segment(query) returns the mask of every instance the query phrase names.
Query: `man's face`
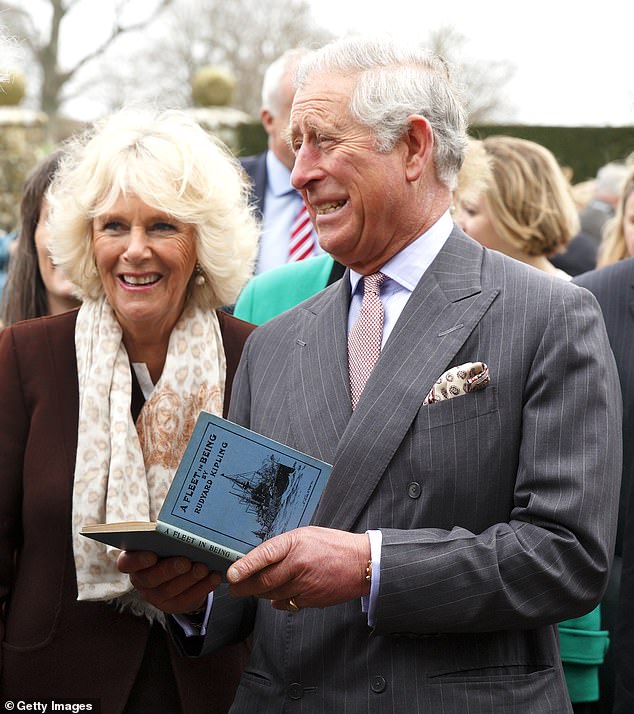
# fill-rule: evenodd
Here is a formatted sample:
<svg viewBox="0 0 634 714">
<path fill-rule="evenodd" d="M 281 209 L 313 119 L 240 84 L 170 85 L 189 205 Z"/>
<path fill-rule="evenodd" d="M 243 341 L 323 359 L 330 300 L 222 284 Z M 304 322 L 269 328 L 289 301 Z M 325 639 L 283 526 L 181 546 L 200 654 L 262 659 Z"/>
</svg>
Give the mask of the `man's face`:
<svg viewBox="0 0 634 714">
<path fill-rule="evenodd" d="M 296 93 L 291 114 L 291 139 L 296 158 L 290 181 L 303 195 L 318 233 L 321 247 L 342 263 L 364 274 L 374 272 L 417 235 L 412 229 L 408 208 L 411 194 L 405 172 L 407 144 L 400 140 L 388 154 L 376 151 L 370 130 L 353 119 L 348 108 L 355 78 L 341 75 L 314 75 L 307 86 Z"/>
</svg>

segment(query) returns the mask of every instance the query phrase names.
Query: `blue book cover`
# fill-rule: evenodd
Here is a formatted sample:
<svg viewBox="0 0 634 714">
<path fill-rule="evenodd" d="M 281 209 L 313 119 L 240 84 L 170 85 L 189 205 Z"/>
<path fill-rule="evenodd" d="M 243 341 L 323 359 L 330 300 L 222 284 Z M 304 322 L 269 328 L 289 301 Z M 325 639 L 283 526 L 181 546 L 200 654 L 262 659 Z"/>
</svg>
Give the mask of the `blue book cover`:
<svg viewBox="0 0 634 714">
<path fill-rule="evenodd" d="M 159 522 L 207 539 L 229 549 L 244 553 L 271 537 L 309 523 L 315 511 L 331 470 L 331 466 L 305 454 L 210 413 L 201 412 L 158 517 Z"/>
<path fill-rule="evenodd" d="M 208 412 L 201 412 L 159 514 L 156 523 L 110 523 L 85 526 L 81 531 L 83 535 L 119 548 L 129 550 L 150 550 L 162 557 L 184 555 L 192 560 L 206 563 L 211 569 L 225 571 L 228 565 L 270 537 L 310 523 L 332 469 L 330 465 Z"/>
</svg>

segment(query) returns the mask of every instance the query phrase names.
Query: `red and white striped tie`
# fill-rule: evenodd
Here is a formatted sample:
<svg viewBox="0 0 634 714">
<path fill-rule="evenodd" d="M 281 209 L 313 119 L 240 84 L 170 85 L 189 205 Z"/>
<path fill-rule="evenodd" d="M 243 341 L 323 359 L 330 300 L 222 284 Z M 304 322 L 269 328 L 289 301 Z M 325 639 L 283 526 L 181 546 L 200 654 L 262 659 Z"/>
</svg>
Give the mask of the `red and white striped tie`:
<svg viewBox="0 0 634 714">
<path fill-rule="evenodd" d="M 312 254 L 315 243 L 315 237 L 312 223 L 309 216 L 305 203 L 302 201 L 301 207 L 297 213 L 292 224 L 289 251 L 288 262 L 292 262 L 302 260 L 308 257 Z"/>
</svg>

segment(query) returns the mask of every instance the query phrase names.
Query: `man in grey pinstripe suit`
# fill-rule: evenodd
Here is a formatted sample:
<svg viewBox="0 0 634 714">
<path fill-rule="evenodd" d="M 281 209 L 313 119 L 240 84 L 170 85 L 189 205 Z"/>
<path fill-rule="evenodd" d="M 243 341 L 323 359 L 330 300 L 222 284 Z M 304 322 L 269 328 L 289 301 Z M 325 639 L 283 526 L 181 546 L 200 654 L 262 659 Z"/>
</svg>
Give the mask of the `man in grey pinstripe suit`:
<svg viewBox="0 0 634 714">
<path fill-rule="evenodd" d="M 605 588 L 614 540 L 621 458 L 619 382 L 599 309 L 588 292 L 481 247 L 455 227 L 449 215 L 452 189 L 465 146 L 465 118 L 444 63 L 426 52 L 378 41 L 342 39 L 307 57 L 300 68 L 290 123 L 296 159 L 292 180 L 308 204 L 323 248 L 349 268 L 342 280 L 256 330 L 247 343 L 232 395 L 229 418 L 333 464 L 333 470 L 312 526 L 271 539 L 232 566 L 203 615 L 200 630 L 170 626 L 184 651 L 193 655 L 251 634 L 252 652 L 232 712 L 438 712 L 563 713 L 571 710 L 560 663 L 555 623 L 591 610 Z M 156 562 L 152 555 L 125 553 L 118 562 L 143 596 L 166 612 L 181 614 L 199 609 L 220 578 L 179 558 Z M 346 337 L 360 310 L 361 277 L 381 270 L 387 277 L 381 295 L 385 311 L 381 355 L 354 411 L 350 404 Z M 439 376 L 451 368 L 478 361 L 487 364 L 491 381 L 486 388 L 428 404 L 425 398 Z"/>
</svg>

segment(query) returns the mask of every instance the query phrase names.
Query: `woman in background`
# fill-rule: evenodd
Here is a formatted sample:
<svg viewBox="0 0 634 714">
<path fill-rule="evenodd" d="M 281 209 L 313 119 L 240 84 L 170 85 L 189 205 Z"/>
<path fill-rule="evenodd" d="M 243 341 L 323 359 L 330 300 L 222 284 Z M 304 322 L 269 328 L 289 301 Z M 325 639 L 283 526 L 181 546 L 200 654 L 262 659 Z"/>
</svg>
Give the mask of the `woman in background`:
<svg viewBox="0 0 634 714">
<path fill-rule="evenodd" d="M 603 267 L 634 255 L 634 168 L 625 180 L 615 216 L 609 220 L 604 229 L 602 242 L 600 246 L 597 267 Z"/>
<path fill-rule="evenodd" d="M 569 279 L 568 275 L 554 267 L 548 258 L 564 248 L 579 228 L 579 219 L 567 180 L 552 153 L 544 147 L 531 141 L 508 136 L 490 136 L 470 147 L 470 151 L 484 151 L 490 165 L 490 177 L 484 189 L 477 187 L 475 191 L 467 184 L 457 197 L 455 219 L 465 232 L 486 247 L 494 249 L 545 272 Z"/>
<path fill-rule="evenodd" d="M 24 186 L 20 208 L 20 229 L 10 261 L 7 281 L 3 290 L 0 312 L 0 324 L 9 325 L 21 320 L 64 312 L 78 306 L 80 301 L 74 296 L 74 288 L 52 261 L 49 248 L 50 237 L 47 224 L 49 207 L 45 194 L 58 168 L 63 150 L 57 149 L 39 162 L 29 175 Z"/>
</svg>

